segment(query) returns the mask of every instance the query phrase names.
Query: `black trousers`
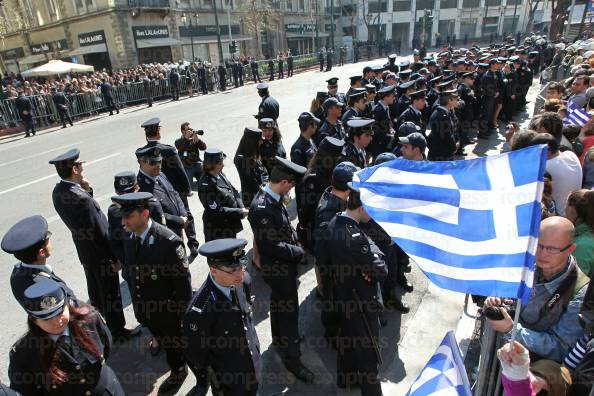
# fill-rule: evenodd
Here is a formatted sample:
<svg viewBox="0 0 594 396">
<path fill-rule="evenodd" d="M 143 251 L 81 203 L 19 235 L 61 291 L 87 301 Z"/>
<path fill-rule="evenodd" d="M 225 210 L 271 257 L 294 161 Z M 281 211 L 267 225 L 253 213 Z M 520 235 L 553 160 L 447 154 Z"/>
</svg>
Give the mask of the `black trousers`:
<svg viewBox="0 0 594 396">
<path fill-rule="evenodd" d="M 180 324 L 181 320 L 178 314 L 174 312 L 163 311 L 165 312 L 155 312 L 151 314 L 150 320 L 144 323 L 151 333 L 157 340 L 165 352 L 166 356 L 166 360 L 173 374 L 177 374 L 186 367 L 186 361 L 184 356 L 183 343 Z"/>
<path fill-rule="evenodd" d="M 293 65 L 289 65 L 291 66 L 288 66 L 287 73 L 288 77 L 292 77 L 294 72 L 294 70 Z"/>
<path fill-rule="evenodd" d="M 188 240 L 188 248 L 192 249 L 193 248 L 198 248 L 199 243 L 196 237 L 195 223 L 194 218 L 190 210 L 188 201 L 187 196 L 180 194 L 183 203 L 187 212 L 188 223 L 185 229 L 185 233 Z"/>
<path fill-rule="evenodd" d="M 148 106 L 148 107 L 152 107 L 153 103 L 152 95 L 151 94 L 150 89 L 146 90 L 145 89 L 145 94 Z"/>
<path fill-rule="evenodd" d="M 261 83 L 261 78 L 260 78 L 258 69 L 252 69 L 252 72 L 254 83 Z"/>
<path fill-rule="evenodd" d="M 172 94 L 172 100 L 179 100 L 180 91 L 179 84 L 172 84 L 171 88 Z"/>
<path fill-rule="evenodd" d="M 105 100 L 106 106 L 110 112 L 110 115 L 114 114 L 113 113 L 113 111 L 116 111 L 119 115 L 119 108 L 117 104 L 113 98 L 111 97 L 106 97 Z"/>
<path fill-rule="evenodd" d="M 103 315 L 110 330 L 115 335 L 124 329 L 125 324 L 118 273 L 114 272 L 109 264 L 87 265 L 82 264 L 85 274 L 88 294 L 90 303 Z"/>
<path fill-rule="evenodd" d="M 199 83 L 202 94 L 206 95 L 208 92 L 207 88 L 206 79 L 205 78 L 201 78 L 200 80 L 199 78 Z"/>
<path fill-rule="evenodd" d="M 485 136 L 489 134 L 492 127 L 493 119 L 495 111 L 495 98 L 491 96 L 483 96 L 481 103 L 481 116 L 479 126 L 479 134 Z"/>
<path fill-rule="evenodd" d="M 264 280 L 271 287 L 270 304 L 270 319 L 273 342 L 284 355 L 283 360 L 291 360 L 300 358 L 298 321 L 299 315 L 299 306 L 297 282 L 297 265 L 290 263 L 277 263 L 270 265 L 263 265 L 262 271 Z"/>
<path fill-rule="evenodd" d="M 22 120 L 23 123 L 25 128 L 26 134 L 28 137 L 30 134 L 34 134 L 36 133 L 34 123 L 33 117 L 31 116 L 21 116 Z"/>
<path fill-rule="evenodd" d="M 64 109 L 60 107 L 57 107 L 58 115 L 59 113 L 60 120 L 64 127 L 65 125 L 66 127 L 66 122 L 67 122 L 72 125 L 73 123 L 69 113 L 67 109 Z"/>
</svg>

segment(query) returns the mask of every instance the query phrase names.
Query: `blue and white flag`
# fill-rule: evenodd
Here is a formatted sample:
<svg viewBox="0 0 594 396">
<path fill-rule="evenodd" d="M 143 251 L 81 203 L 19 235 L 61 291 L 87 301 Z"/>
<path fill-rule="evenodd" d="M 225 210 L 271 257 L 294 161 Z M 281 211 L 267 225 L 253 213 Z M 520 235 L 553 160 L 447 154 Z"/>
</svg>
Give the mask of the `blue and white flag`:
<svg viewBox="0 0 594 396">
<path fill-rule="evenodd" d="M 398 159 L 358 171 L 354 176 L 353 185 L 361 190 L 361 198 L 367 212 L 416 263 L 433 283 L 443 288 L 465 293 L 515 298 L 522 298 L 526 303 L 530 295 L 541 212 L 540 202 L 544 185 L 543 181 L 547 152 L 545 144 L 508 153 L 469 160 L 435 162 Z"/>
<path fill-rule="evenodd" d="M 434 354 L 414 382 L 406 396 L 425 396 L 432 395 L 455 396 L 472 396 L 470 385 L 468 379 L 459 347 L 452 331 L 446 334 L 441 344 L 436 350 Z"/>
<path fill-rule="evenodd" d="M 582 128 L 591 118 L 587 111 L 584 108 L 573 102 L 569 102 L 567 107 L 567 111 L 566 116 L 563 120 L 564 125 L 576 125 Z"/>
</svg>

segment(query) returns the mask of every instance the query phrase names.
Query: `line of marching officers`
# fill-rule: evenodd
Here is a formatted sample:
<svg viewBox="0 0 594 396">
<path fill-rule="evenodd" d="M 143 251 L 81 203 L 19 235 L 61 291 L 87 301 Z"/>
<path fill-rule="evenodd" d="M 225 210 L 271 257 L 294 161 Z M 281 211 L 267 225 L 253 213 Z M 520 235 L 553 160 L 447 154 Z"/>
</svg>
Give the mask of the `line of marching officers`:
<svg viewBox="0 0 594 396">
<path fill-rule="evenodd" d="M 348 94 L 338 93 L 338 78 L 328 79 L 328 90 L 317 94 L 310 111 L 299 115 L 300 136 L 286 155 L 278 125 L 279 106 L 264 83 L 256 86 L 262 100 L 257 112 L 258 128 L 245 128 L 233 160 L 240 176 L 241 190 L 235 189 L 223 171 L 226 155 L 219 149 L 205 149 L 202 173 L 198 182 L 198 196 L 204 208 L 202 220 L 206 243 L 199 247 L 187 198 L 193 193 L 177 149 L 162 143 L 158 118 L 143 123 L 147 145 L 136 150 L 139 172 L 121 172 L 114 177 L 115 195 L 107 217 L 101 211 L 85 174 L 79 150 L 73 149 L 51 160 L 61 180 L 51 193 L 55 209 L 70 231 L 86 278 L 90 305 L 80 300 L 50 266 L 51 236 L 46 220 L 37 215 L 16 223 L 2 239 L 1 248 L 18 259 L 11 276 L 12 293 L 28 315 L 29 331 L 11 348 L 9 374 L 11 388 L 25 395 L 58 394 L 117 395 L 125 394 L 114 372 L 105 364 L 113 341 L 127 340 L 139 332 L 126 329 L 118 280 L 120 269 L 129 289 L 136 320 L 152 334 L 151 355 L 164 350 L 171 373 L 159 388 L 160 394 L 173 394 L 182 386 L 190 368 L 198 381 L 189 394 L 204 395 L 210 387 L 225 395 L 255 395 L 262 380 L 258 338 L 252 320 L 252 302 L 245 250 L 248 241 L 236 238 L 246 216 L 254 234 L 252 264 L 270 288 L 270 317 L 273 345 L 287 370 L 306 383 L 315 383 L 315 374 L 300 361 L 303 338 L 299 331 L 298 267 L 314 260 L 325 339 L 337 351 L 337 387 L 360 387 L 362 395 L 382 395 L 378 368 L 382 365 L 380 329 L 385 324 L 384 309 L 409 312 L 400 295 L 413 290 L 406 278 L 409 258 L 367 214 L 352 180 L 356 170 L 400 157 L 410 160 L 430 160 L 452 160 L 474 127 L 482 133 L 496 122 L 507 99 L 515 104 L 509 115 L 522 106 L 526 90 L 520 77 L 525 70 L 523 49 L 507 60 L 500 57 L 513 49 L 509 47 L 441 53 L 437 59 L 396 63 L 393 55 L 383 67 L 364 68 L 362 76 L 353 76 Z M 199 253 L 206 257 L 210 272 L 200 289 L 192 295 L 189 264 Z M 285 205 L 294 187 L 299 223 L 294 229 Z M 512 65 L 518 79 L 501 79 Z M 514 87 L 510 95 L 502 90 L 506 86 Z"/>
</svg>

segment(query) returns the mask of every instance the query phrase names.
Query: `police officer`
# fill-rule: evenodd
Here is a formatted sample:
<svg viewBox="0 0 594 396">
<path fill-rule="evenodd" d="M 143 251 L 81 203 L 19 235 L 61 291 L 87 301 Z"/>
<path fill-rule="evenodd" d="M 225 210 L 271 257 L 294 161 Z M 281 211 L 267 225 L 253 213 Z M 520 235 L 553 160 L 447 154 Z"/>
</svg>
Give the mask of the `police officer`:
<svg viewBox="0 0 594 396">
<path fill-rule="evenodd" d="M 210 271 L 205 281 L 193 298 L 182 320 L 184 337 L 188 340 L 185 354 L 189 363 L 197 375 L 197 383 L 190 395 L 206 395 L 208 387 L 208 368 L 212 371 L 211 382 L 216 394 L 253 396 L 257 394 L 261 371 L 260 349 L 258 337 L 253 322 L 249 283 L 249 275 L 245 273 L 247 261 L 244 249 L 248 242 L 243 239 L 218 239 L 203 244 L 199 250 L 201 255 L 206 256 Z"/>
<path fill-rule="evenodd" d="M 233 238 L 243 229 L 241 220 L 247 216 L 248 210 L 244 208 L 241 198 L 241 196 L 222 171 L 224 167 L 224 160 L 226 156 L 220 149 L 207 149 L 204 156 L 205 162 L 204 161 L 205 170 L 199 182 L 198 193 L 201 202 L 204 208 L 203 217 L 205 241 L 209 241 L 222 238 Z"/>
<path fill-rule="evenodd" d="M 52 196 L 54 208 L 71 233 L 79 258 L 84 270 L 87 284 L 87 289 L 90 301 L 105 317 L 113 335 L 120 337 L 125 337 L 129 335 L 129 330 L 125 329 L 125 320 L 122 306 L 118 273 L 120 266 L 109 242 L 108 223 L 107 218 L 102 212 L 98 203 L 92 196 L 93 191 L 83 173 L 83 161 L 79 159 L 80 153 L 79 149 L 72 149 L 49 161 L 55 168 L 61 180 L 53 189 Z"/>
<path fill-rule="evenodd" d="M 113 115 L 114 109 L 119 115 L 119 108 L 113 96 L 112 89 L 112 85 L 108 82 L 106 78 L 101 79 L 102 83 L 100 85 L 100 91 L 103 97 L 106 106 L 110 112 L 109 116 Z"/>
<path fill-rule="evenodd" d="M 67 128 L 66 121 L 73 127 L 72 117 L 71 119 L 69 112 L 69 108 L 70 102 L 66 97 L 63 92 L 58 92 L 55 86 L 51 88 L 52 95 L 52 100 L 55 106 L 57 111 L 60 118 L 61 123 L 63 124 L 63 128 Z"/>
<path fill-rule="evenodd" d="M 434 161 L 449 161 L 454 159 L 454 155 L 458 149 L 457 138 L 456 123 L 455 116 L 453 112 L 457 105 L 458 101 L 458 95 L 456 90 L 450 90 L 441 92 L 439 101 L 439 105 L 432 113 L 429 123 L 431 132 L 427 139 L 429 150 L 428 159 Z"/>
<path fill-rule="evenodd" d="M 363 117 L 368 118 L 373 118 L 373 108 L 375 105 L 375 99 L 377 95 L 377 91 L 376 87 L 372 84 L 366 84 L 364 88 L 365 88 L 366 92 L 366 107 L 364 111 L 362 113 Z"/>
<path fill-rule="evenodd" d="M 279 116 L 279 105 L 278 101 L 271 96 L 269 92 L 269 85 L 266 83 L 259 83 L 257 86 L 258 94 L 262 99 L 258 109 L 258 114 L 254 117 L 259 120 L 263 118 L 270 118 L 276 121 Z"/>
<path fill-rule="evenodd" d="M 383 307 L 379 283 L 386 278 L 387 270 L 382 253 L 369 237 L 361 229 L 360 223 L 369 222 L 370 217 L 362 206 L 359 192 L 352 190 L 349 195 L 346 210 L 333 218 L 328 225 L 328 233 L 327 248 L 333 254 L 329 256 L 330 274 L 334 281 L 335 303 L 340 314 L 340 333 L 338 339 L 337 385 L 342 388 L 349 388 L 353 386 L 360 386 L 362 395 L 382 395 L 378 371 L 382 361 L 378 340 L 380 330 L 379 314 Z"/>
<path fill-rule="evenodd" d="M 174 392 L 180 388 L 188 374 L 185 363 L 181 330 L 181 318 L 189 303 L 192 295 L 190 275 L 183 241 L 169 229 L 151 220 L 149 209 L 150 194 L 138 192 L 112 197 L 112 201 L 120 205 L 122 221 L 126 231 L 130 233 L 124 242 L 124 250 L 126 270 L 129 274 L 128 285 L 136 318 L 141 325 L 147 327 L 165 351 L 167 361 L 172 372 L 159 388 L 159 394 Z"/>
<path fill-rule="evenodd" d="M 123 243 L 125 232 L 122 222 L 122 217 L 119 209 L 119 205 L 112 203 L 108 209 L 109 239 L 113 251 L 120 263 L 124 264 Z M 116 194 L 120 195 L 139 191 L 140 187 L 137 182 L 136 174 L 131 171 L 124 171 L 114 175 L 114 187 Z M 164 213 L 160 203 L 156 198 L 152 197 L 149 201 L 150 214 L 152 219 L 158 223 L 164 225 L 166 224 Z M 122 272 L 123 277 L 126 278 L 125 267 L 123 265 Z"/>
<path fill-rule="evenodd" d="M 298 120 L 300 131 L 300 135 L 291 148 L 290 155 L 291 161 L 301 166 L 306 167 L 308 166 L 311 159 L 314 155 L 316 151 L 316 147 L 312 139 L 321 120 L 309 112 L 304 112 L 299 115 Z"/>
<path fill-rule="evenodd" d="M 206 70 L 204 65 L 202 62 L 198 62 L 197 75 L 197 76 L 201 91 L 203 95 L 207 95 L 208 93 L 207 85 L 206 80 Z"/>
<path fill-rule="evenodd" d="M 340 162 L 332 172 L 332 184 L 325 190 L 320 199 L 316 210 L 313 229 L 313 234 L 316 241 L 314 252 L 318 277 L 318 294 L 322 299 L 321 312 L 321 321 L 324 327 L 324 335 L 327 340 L 336 347 L 336 339 L 339 329 L 339 315 L 334 304 L 334 283 L 330 274 L 329 259 L 330 253 L 326 244 L 329 238 L 327 234 L 328 223 L 339 213 L 345 211 L 350 190 L 347 183 L 351 182 L 355 172 L 360 169 L 350 162 Z"/>
<path fill-rule="evenodd" d="M 323 49 L 321 49 L 318 54 L 318 60 L 320 68 L 319 72 L 323 72 L 324 70 L 325 55 Z"/>
<path fill-rule="evenodd" d="M 292 77 L 294 73 L 294 58 L 291 52 L 292 51 L 288 51 L 287 62 L 287 77 Z"/>
<path fill-rule="evenodd" d="M 333 77 L 327 80 L 328 97 L 332 97 L 336 98 L 339 102 L 344 103 L 346 103 L 346 97 L 344 93 L 342 93 L 338 92 L 338 78 Z"/>
<path fill-rule="evenodd" d="M 180 84 L 180 76 L 176 67 L 174 67 L 170 70 L 169 77 L 169 82 L 171 87 L 172 101 L 179 101 L 180 89 L 179 82 Z"/>
<path fill-rule="evenodd" d="M 367 164 L 367 155 L 365 149 L 369 145 L 373 138 L 373 127 L 374 119 L 351 119 L 347 124 L 349 132 L 347 140 L 342 150 L 341 158 L 341 162 L 347 161 L 352 163 L 359 168 L 365 168 Z"/>
<path fill-rule="evenodd" d="M 356 88 L 350 96 L 348 96 L 348 110 L 344 112 L 341 119 L 341 123 L 345 126 L 345 129 L 347 133 L 349 132 L 347 122 L 356 117 L 363 117 L 363 112 L 367 109 L 366 88 Z"/>
<path fill-rule="evenodd" d="M 250 66 L 252 73 L 253 78 L 254 80 L 254 84 L 262 82 L 260 77 L 259 74 L 259 67 L 257 61 L 252 57 L 250 61 Z"/>
<path fill-rule="evenodd" d="M 482 97 L 481 98 L 481 119 L 479 125 L 479 130 L 478 139 L 488 139 L 493 128 L 493 120 L 495 112 L 496 98 L 498 96 L 496 71 L 498 63 L 496 59 L 489 60 L 489 70 L 482 75 L 480 85 Z"/>
<path fill-rule="evenodd" d="M 325 71 L 327 72 L 332 70 L 333 62 L 334 51 L 332 48 L 328 48 L 328 49 L 326 52 L 326 69 Z"/>
<path fill-rule="evenodd" d="M 395 63 L 397 56 L 396 54 L 392 54 L 388 56 L 388 63 L 385 64 L 384 67 L 385 70 L 388 70 L 393 73 L 398 73 L 399 71 L 399 66 L 395 64 Z"/>
<path fill-rule="evenodd" d="M 11 388 L 26 396 L 61 395 L 125 396 L 125 394 L 114 371 L 105 363 L 110 354 L 112 338 L 110 332 L 101 316 L 92 306 L 73 301 L 69 296 L 61 284 L 51 279 L 40 279 L 25 290 L 22 300 L 23 307 L 28 315 L 29 331 L 13 345 L 10 352 L 8 374 Z"/>
<path fill-rule="evenodd" d="M 234 164 L 240 177 L 242 199 L 245 207 L 249 207 L 254 197 L 263 185 L 267 183 L 269 175 L 260 158 L 260 147 L 262 139 L 262 131 L 257 128 L 248 128 L 244 129 L 243 136 L 238 146 L 234 159 Z"/>
<path fill-rule="evenodd" d="M 393 86 L 387 86 L 378 91 L 378 95 L 379 99 L 372 111 L 373 117 L 375 121 L 374 126 L 374 136 L 368 150 L 374 159 L 380 154 L 387 151 L 393 135 L 393 131 L 392 114 L 390 113 L 389 106 L 393 104 L 396 98 L 394 88 Z"/>
<path fill-rule="evenodd" d="M 363 77 L 359 75 L 355 76 L 350 77 L 350 87 L 346 94 L 346 99 L 348 100 L 351 95 L 356 93 L 359 92 L 357 89 L 362 87 L 362 83 Z"/>
<path fill-rule="evenodd" d="M 423 118 L 423 113 L 425 109 L 426 104 L 425 95 L 427 90 L 419 90 L 421 91 L 416 91 L 410 94 L 410 98 L 411 102 L 408 108 L 404 110 L 398 118 L 397 127 L 398 128 L 405 122 L 412 122 L 420 127 L 420 131 L 424 136 L 426 133 L 426 124 Z"/>
<path fill-rule="evenodd" d="M 462 81 L 458 85 L 457 90 L 460 98 L 463 103 L 459 110 L 460 132 L 461 132 L 460 141 L 461 145 L 466 145 L 474 143 L 474 141 L 471 137 L 471 135 L 476 129 L 476 121 L 478 120 L 477 99 L 473 90 L 475 78 L 475 72 L 467 72 L 462 75 Z"/>
<path fill-rule="evenodd" d="M 411 104 L 411 100 L 410 96 L 415 90 L 414 83 L 416 82 L 412 81 L 407 81 L 400 84 L 397 88 L 397 90 L 400 94 L 398 100 L 398 104 L 397 108 L 398 110 L 397 114 L 392 114 L 393 118 L 398 118 L 409 106 Z"/>
<path fill-rule="evenodd" d="M 138 149 L 135 153 L 139 163 L 140 167 L 137 177 L 137 181 L 139 186 L 139 191 L 153 194 L 156 199 L 160 204 L 164 213 L 166 226 L 181 238 L 184 230 L 188 223 L 188 216 L 180 196 L 166 177 L 161 171 L 162 156 L 158 147 L 149 147 Z"/>
<path fill-rule="evenodd" d="M 259 120 L 259 127 L 262 131 L 262 137 L 263 137 L 260 149 L 261 160 L 268 173 L 270 173 L 274 164 L 276 155 L 286 159 L 286 152 L 282 142 L 282 137 L 277 124 L 272 118 L 263 118 Z"/>
<path fill-rule="evenodd" d="M 15 101 L 15 105 L 17 112 L 23 123 L 25 128 L 26 133 L 25 137 L 34 136 L 36 133 L 34 124 L 33 113 L 33 107 L 31 102 L 29 98 L 25 96 L 23 90 L 19 88 L 18 92 L 18 96 Z"/>
<path fill-rule="evenodd" d="M 321 141 L 326 137 L 331 137 L 336 139 L 343 140 L 346 135 L 342 124 L 340 120 L 341 115 L 344 104 L 334 97 L 330 97 L 324 101 L 323 106 L 325 114 L 325 118 L 317 133 L 314 138 L 317 146 L 319 146 Z"/>
<path fill-rule="evenodd" d="M 58 275 L 54 273 L 52 268 L 47 262 L 52 252 L 51 233 L 48 229 L 48 224 L 45 218 L 39 215 L 35 215 L 22 219 L 11 227 L 4 236 L 0 244 L 2 250 L 15 256 L 20 262 L 14 266 L 10 279 L 11 288 L 14 296 L 18 303 L 23 305 L 24 293 L 29 286 L 43 279 L 52 279 L 60 284 L 69 298 L 76 299 L 74 293 Z"/>
<path fill-rule="evenodd" d="M 153 118 L 148 120 L 141 125 L 145 130 L 145 134 L 147 143 L 143 148 L 158 147 L 162 161 L 161 165 L 162 171 L 181 199 L 185 209 L 187 220 L 187 224 L 184 228 L 186 234 L 188 247 L 190 251 L 191 261 L 198 255 L 197 249 L 199 245 L 196 235 L 194 219 L 189 207 L 189 203 L 187 197 L 192 195 L 191 185 L 177 149 L 173 146 L 160 142 L 161 136 L 160 118 Z M 165 206 L 163 211 L 167 212 Z"/>
<path fill-rule="evenodd" d="M 249 210 L 248 219 L 253 230 L 255 243 L 261 256 L 261 267 L 264 280 L 271 287 L 270 304 L 270 318 L 273 343 L 279 350 L 285 367 L 298 378 L 311 384 L 314 374 L 301 363 L 300 338 L 298 326 L 299 305 L 297 281 L 298 275 L 298 265 L 303 261 L 305 252 L 298 242 L 296 233 L 292 226 L 283 198 L 294 186 L 298 178 L 302 177 L 307 169 L 277 156 L 277 161 L 268 184 L 256 195 Z"/>
<path fill-rule="evenodd" d="M 141 75 L 141 81 L 143 85 L 144 94 L 147 101 L 148 107 L 152 107 L 153 103 L 153 98 L 152 87 L 153 83 L 151 79 L 143 72 Z"/>
</svg>

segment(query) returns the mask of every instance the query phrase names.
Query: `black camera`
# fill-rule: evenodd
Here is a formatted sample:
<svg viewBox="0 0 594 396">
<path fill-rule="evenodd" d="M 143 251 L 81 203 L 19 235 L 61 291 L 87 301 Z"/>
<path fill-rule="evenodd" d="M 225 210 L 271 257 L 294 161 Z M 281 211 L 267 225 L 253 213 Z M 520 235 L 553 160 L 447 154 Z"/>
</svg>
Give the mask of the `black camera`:
<svg viewBox="0 0 594 396">
<path fill-rule="evenodd" d="M 192 133 L 192 135 L 196 134 L 200 136 L 204 135 L 204 131 L 202 130 L 196 130 L 190 129 L 190 130 Z"/>
<path fill-rule="evenodd" d="M 515 307 L 505 304 L 500 305 L 502 306 L 496 307 L 483 307 L 481 310 L 482 314 L 487 318 L 491 320 L 503 320 L 504 316 L 500 309 L 501 308 L 505 309 L 512 318 L 515 314 Z"/>
</svg>

